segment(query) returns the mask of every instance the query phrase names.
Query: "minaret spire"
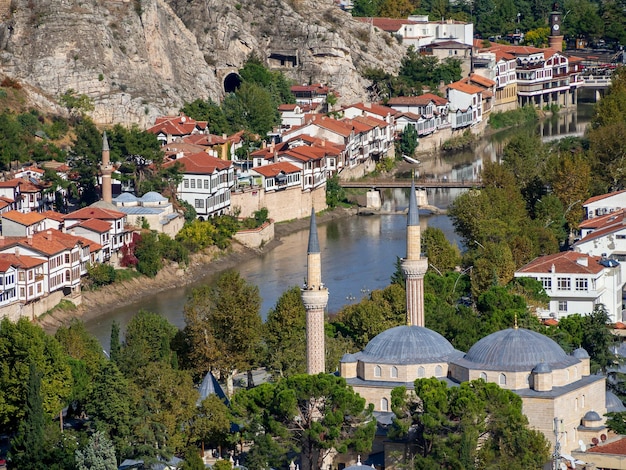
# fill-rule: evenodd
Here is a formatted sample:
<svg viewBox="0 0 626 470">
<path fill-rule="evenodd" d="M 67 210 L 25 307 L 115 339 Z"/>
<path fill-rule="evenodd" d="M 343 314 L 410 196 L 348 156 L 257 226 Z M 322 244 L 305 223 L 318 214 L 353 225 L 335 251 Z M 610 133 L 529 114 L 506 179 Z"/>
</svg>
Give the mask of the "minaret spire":
<svg viewBox="0 0 626 470">
<path fill-rule="evenodd" d="M 328 299 L 328 291 L 321 281 L 321 253 L 318 238 L 315 211 L 312 207 L 311 215 L 309 239 L 307 253 L 307 276 L 305 284 L 301 290 L 301 295 L 306 311 L 306 334 L 307 374 L 316 374 L 325 372 L 325 348 L 324 317 Z"/>
<path fill-rule="evenodd" d="M 110 162 L 110 149 L 106 132 L 104 130 L 102 142 L 102 160 L 101 164 L 102 186 L 101 190 L 102 194 L 102 200 L 111 203 L 112 201 L 112 188 L 111 175 L 113 171 L 113 168 Z"/>
<path fill-rule="evenodd" d="M 428 268 L 428 263 L 427 259 L 421 257 L 421 232 L 415 186 L 414 181 L 412 181 L 409 199 L 409 205 L 407 219 L 407 255 L 402 261 L 401 265 L 405 278 L 406 290 L 407 324 L 415 326 L 425 326 L 424 317 L 424 309 L 423 278 Z"/>
</svg>

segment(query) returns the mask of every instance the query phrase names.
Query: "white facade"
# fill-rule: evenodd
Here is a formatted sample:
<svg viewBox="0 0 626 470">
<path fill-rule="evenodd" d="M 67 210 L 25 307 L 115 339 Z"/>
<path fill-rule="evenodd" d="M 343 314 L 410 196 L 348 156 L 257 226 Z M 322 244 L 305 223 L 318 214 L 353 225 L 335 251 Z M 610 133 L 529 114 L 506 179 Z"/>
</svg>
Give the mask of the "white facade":
<svg viewBox="0 0 626 470">
<path fill-rule="evenodd" d="M 408 17 L 408 22 L 398 32 L 403 38 L 403 44 L 408 46 L 412 45 L 416 47 L 420 47 L 428 45 L 434 42 L 439 42 L 453 40 L 469 45 L 473 45 L 473 24 L 458 22 L 450 19 L 442 21 L 430 22 L 427 15 L 412 15 Z"/>
<path fill-rule="evenodd" d="M 550 298 L 549 306 L 547 310 L 537 312 L 541 318 L 554 318 L 558 320 L 573 314 L 588 315 L 593 311 L 596 305 L 603 304 L 607 311 L 611 322 L 621 321 L 622 303 L 622 288 L 624 284 L 620 265 L 617 261 L 587 254 L 569 251 L 537 258 L 515 272 L 515 277 L 531 277 L 541 282 L 546 293 Z"/>
<path fill-rule="evenodd" d="M 582 204 L 585 211 L 585 218 L 588 219 L 601 216 L 626 208 L 626 190 L 624 190 L 590 198 Z"/>
</svg>

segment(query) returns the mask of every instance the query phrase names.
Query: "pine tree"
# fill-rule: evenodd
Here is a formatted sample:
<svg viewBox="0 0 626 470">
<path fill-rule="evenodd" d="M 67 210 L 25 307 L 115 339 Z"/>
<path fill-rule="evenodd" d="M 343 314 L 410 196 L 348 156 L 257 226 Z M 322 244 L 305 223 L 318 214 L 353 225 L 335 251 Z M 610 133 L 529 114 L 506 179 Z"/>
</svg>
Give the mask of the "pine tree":
<svg viewBox="0 0 626 470">
<path fill-rule="evenodd" d="M 100 432 L 95 432 L 90 438 L 86 446 L 81 450 L 75 451 L 77 470 L 117 470 L 117 464 L 114 446 L 104 433 Z"/>
<path fill-rule="evenodd" d="M 20 423 L 18 431 L 11 443 L 11 448 L 9 454 L 9 460 L 10 468 L 15 469 L 30 469 L 34 470 L 45 469 L 43 443 L 44 439 L 45 419 L 41 394 L 41 381 L 42 375 L 31 361 L 29 368 L 29 378 L 28 383 L 25 419 Z"/>
</svg>

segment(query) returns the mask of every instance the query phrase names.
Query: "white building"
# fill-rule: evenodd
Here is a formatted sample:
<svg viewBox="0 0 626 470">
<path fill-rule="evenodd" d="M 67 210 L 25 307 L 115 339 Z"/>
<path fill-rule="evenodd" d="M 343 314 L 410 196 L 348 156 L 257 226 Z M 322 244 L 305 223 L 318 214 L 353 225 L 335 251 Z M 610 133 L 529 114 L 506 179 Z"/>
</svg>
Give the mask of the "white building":
<svg viewBox="0 0 626 470">
<path fill-rule="evenodd" d="M 551 317 L 558 320 L 572 314 L 589 315 L 597 304 L 603 304 L 606 308 L 611 322 L 621 321 L 623 284 L 620 263 L 615 260 L 573 251 L 568 251 L 537 258 L 515 272 L 515 277 L 531 277 L 541 282 L 546 293 L 550 298 L 548 310 L 537 312 L 540 317 L 546 319 Z"/>
<path fill-rule="evenodd" d="M 588 199 L 582 204 L 585 212 L 585 218 L 588 219 L 601 216 L 612 213 L 616 211 L 620 211 L 624 208 L 626 208 L 626 190 L 622 190 L 606 194 L 595 196 Z"/>
<path fill-rule="evenodd" d="M 452 129 L 457 129 L 473 125 L 482 121 L 482 95 L 483 89 L 477 86 L 469 84 L 460 81 L 448 85 L 446 92 L 449 103 L 449 116 Z"/>
</svg>

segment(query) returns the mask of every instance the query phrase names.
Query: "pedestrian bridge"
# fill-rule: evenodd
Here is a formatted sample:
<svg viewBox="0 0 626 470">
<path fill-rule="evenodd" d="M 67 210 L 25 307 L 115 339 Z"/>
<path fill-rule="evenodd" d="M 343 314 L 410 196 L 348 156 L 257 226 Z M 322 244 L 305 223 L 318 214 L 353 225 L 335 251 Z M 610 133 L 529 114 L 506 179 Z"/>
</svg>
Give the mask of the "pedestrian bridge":
<svg viewBox="0 0 626 470">
<path fill-rule="evenodd" d="M 398 188 L 410 188 L 413 180 L 408 178 L 404 179 L 384 180 L 371 179 L 360 181 L 340 181 L 339 184 L 344 188 L 371 188 L 375 189 Z M 416 188 L 428 189 L 433 188 L 441 189 L 448 188 L 457 188 L 466 189 L 482 187 L 482 182 L 474 180 L 460 180 L 456 181 L 444 179 L 438 180 L 414 180 Z"/>
<path fill-rule="evenodd" d="M 608 88 L 611 83 L 611 74 L 599 75 L 593 75 L 582 75 L 583 80 L 582 87 L 585 88 Z"/>
</svg>

